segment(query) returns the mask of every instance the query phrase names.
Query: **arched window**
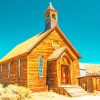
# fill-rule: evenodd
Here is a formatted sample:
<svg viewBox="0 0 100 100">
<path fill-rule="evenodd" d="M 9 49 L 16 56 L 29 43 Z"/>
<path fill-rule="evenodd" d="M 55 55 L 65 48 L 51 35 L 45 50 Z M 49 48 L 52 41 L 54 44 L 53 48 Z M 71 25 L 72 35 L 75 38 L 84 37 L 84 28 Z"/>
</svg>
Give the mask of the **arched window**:
<svg viewBox="0 0 100 100">
<path fill-rule="evenodd" d="M 20 71 L 21 63 L 21 59 L 18 59 L 18 78 L 20 78 Z"/>
<path fill-rule="evenodd" d="M 39 58 L 39 66 L 38 64 L 39 70 L 39 75 L 40 77 L 43 76 L 43 57 L 41 55 Z"/>
<path fill-rule="evenodd" d="M 8 80 L 10 77 L 10 71 L 11 63 L 9 61 L 8 66 Z"/>
<path fill-rule="evenodd" d="M 51 18 L 50 17 L 48 14 L 46 17 L 46 21 L 47 21 Z"/>
<path fill-rule="evenodd" d="M 0 65 L 0 79 L 2 79 L 2 65 Z"/>
</svg>

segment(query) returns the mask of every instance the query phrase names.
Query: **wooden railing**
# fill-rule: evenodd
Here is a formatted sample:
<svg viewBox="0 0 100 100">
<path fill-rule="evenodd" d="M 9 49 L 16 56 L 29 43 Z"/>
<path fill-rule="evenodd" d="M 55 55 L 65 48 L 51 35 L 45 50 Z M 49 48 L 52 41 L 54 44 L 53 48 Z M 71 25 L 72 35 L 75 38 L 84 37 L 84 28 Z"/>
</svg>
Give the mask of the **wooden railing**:
<svg viewBox="0 0 100 100">
<path fill-rule="evenodd" d="M 79 77 L 78 79 L 79 85 L 87 91 L 89 92 L 100 91 L 100 75 L 87 75 L 89 76 Z"/>
</svg>

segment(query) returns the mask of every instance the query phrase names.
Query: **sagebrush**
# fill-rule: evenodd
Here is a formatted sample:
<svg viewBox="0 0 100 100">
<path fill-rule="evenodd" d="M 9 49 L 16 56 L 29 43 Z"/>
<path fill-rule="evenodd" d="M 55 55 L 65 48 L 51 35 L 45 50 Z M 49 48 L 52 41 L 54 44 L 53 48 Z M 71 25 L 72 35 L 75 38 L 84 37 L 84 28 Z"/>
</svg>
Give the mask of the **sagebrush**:
<svg viewBox="0 0 100 100">
<path fill-rule="evenodd" d="M 9 85 L 6 87 L 4 89 L 2 85 L 0 85 L 0 100 L 35 100 L 33 98 L 32 91 L 27 88 L 23 86 L 13 85 Z"/>
</svg>

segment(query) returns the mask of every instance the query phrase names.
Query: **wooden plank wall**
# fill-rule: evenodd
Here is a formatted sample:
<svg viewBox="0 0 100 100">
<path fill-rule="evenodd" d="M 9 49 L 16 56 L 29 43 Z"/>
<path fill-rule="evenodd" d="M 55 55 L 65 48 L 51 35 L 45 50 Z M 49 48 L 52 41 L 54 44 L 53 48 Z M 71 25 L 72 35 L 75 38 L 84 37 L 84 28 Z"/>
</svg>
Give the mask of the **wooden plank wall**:
<svg viewBox="0 0 100 100">
<path fill-rule="evenodd" d="M 61 86 L 62 85 L 61 78 L 61 66 L 64 65 L 69 65 L 69 70 L 70 72 L 71 68 L 70 66 L 71 60 L 71 58 L 67 55 L 66 50 L 57 61 L 57 73 L 58 81 L 58 85 Z M 63 57 L 67 58 L 66 59 L 66 61 L 63 60 Z M 70 74 L 70 78 L 71 80 L 71 73 L 69 72 Z M 69 79 L 69 84 L 70 82 L 70 81 Z"/>
<path fill-rule="evenodd" d="M 34 48 L 33 49 L 28 56 L 28 70 L 27 68 L 28 72 L 27 76 L 28 78 L 28 87 L 31 89 L 41 88 L 44 87 L 42 88 L 46 87 L 46 82 L 47 78 L 46 80 L 47 74 L 47 65 L 48 57 L 52 54 L 55 49 L 53 48 L 51 44 L 52 44 L 52 41 L 59 41 L 61 47 L 66 46 L 67 46 L 63 40 L 62 37 L 59 36 L 57 32 L 57 31 L 54 30 L 54 31 L 49 34 L 45 39 Z M 43 56 L 44 58 L 44 62 L 43 71 L 44 69 L 43 77 L 39 77 L 38 74 L 38 58 L 39 56 Z M 69 47 L 68 47 L 71 53 L 71 55 L 72 53 L 74 57 L 75 56 Z M 75 66 L 78 67 L 79 69 L 79 66 Z M 55 82 L 57 80 L 56 78 Z M 78 70 L 77 72 L 79 72 Z"/>
<path fill-rule="evenodd" d="M 79 85 L 89 92 L 100 91 L 100 78 L 97 77 L 99 76 L 94 76 L 92 75 L 90 76 L 81 77 L 77 80 L 79 80 Z"/>
<path fill-rule="evenodd" d="M 0 65 L 2 65 L 2 73 L 0 73 L 2 77 L 1 78 L 0 83 L 4 84 L 3 83 L 11 84 L 15 84 L 27 86 L 27 56 L 25 55 L 21 55 L 19 56 L 18 56 L 14 58 L 8 60 L 1 63 Z M 21 67 L 20 72 L 21 70 L 20 74 L 21 76 L 19 80 L 18 75 L 18 61 L 19 57 L 21 60 L 21 65 L 20 69 Z M 10 61 L 10 76 L 8 80 L 8 64 Z"/>
<path fill-rule="evenodd" d="M 55 88 L 57 88 L 58 84 L 57 70 L 57 61 L 55 60 L 50 62 L 49 61 L 48 74 L 48 81 L 47 79 L 49 86 L 49 87 L 51 90 Z"/>
<path fill-rule="evenodd" d="M 47 64 L 48 58 L 53 52 L 55 50 L 52 46 L 52 42 L 56 40 L 57 42 L 58 40 L 61 46 L 65 46 L 65 44 L 63 40 L 62 39 L 55 30 L 47 36 L 42 42 L 41 40 L 41 43 L 37 45 L 37 47 L 32 50 L 32 53 L 31 51 L 28 57 L 28 86 L 31 88 L 39 87 L 43 86 L 41 87 L 46 87 L 46 83 L 47 71 Z M 43 56 L 44 58 L 44 67 L 43 65 L 44 71 L 44 75 L 43 77 L 39 77 L 38 74 L 38 58 L 39 56 Z M 41 83 L 40 81 L 41 79 Z"/>
<path fill-rule="evenodd" d="M 72 61 L 70 66 L 71 68 L 71 84 L 76 85 L 78 85 L 78 77 L 80 77 L 80 73 L 79 62 L 77 58 L 76 59 Z"/>
<path fill-rule="evenodd" d="M 8 83 L 16 83 L 20 85 L 24 85 L 29 87 L 31 89 L 35 91 L 40 91 L 47 90 L 47 67 L 48 57 L 52 54 L 55 49 L 55 48 L 52 47 L 52 43 L 53 41 L 57 41 L 59 42 L 61 47 L 66 46 L 67 46 L 64 41 L 62 37 L 58 35 L 57 31 L 55 30 L 53 30 L 45 39 L 40 42 L 42 43 L 36 44 L 38 45 L 34 48 L 33 49 L 28 55 L 27 57 L 26 53 L 24 56 L 24 54 L 13 58 L 1 63 L 3 65 L 2 74 L 2 80 L 0 80 L 1 83 L 7 82 Z M 72 81 L 77 78 L 78 74 L 75 76 L 76 73 L 79 73 L 78 66 L 79 68 L 78 63 L 78 59 L 77 59 L 72 63 L 71 68 L 72 76 L 73 78 L 71 79 Z M 39 56 L 43 56 L 44 60 L 43 69 L 43 77 L 39 77 L 38 72 L 38 58 Z M 21 77 L 19 81 L 18 77 L 18 71 L 17 67 L 18 62 L 18 58 L 21 58 Z M 10 78 L 8 81 L 8 64 L 9 60 L 11 63 L 11 71 Z M 58 77 L 55 77 L 56 75 L 55 73 L 54 77 L 55 81 L 55 82 L 51 84 L 53 85 L 58 84 L 57 81 L 58 81 Z M 68 46 L 68 51 L 69 49 L 71 54 L 74 58 L 75 56 L 71 49 Z M 51 70 L 54 68 L 52 67 L 57 65 L 52 65 Z M 76 81 L 71 83 L 74 83 L 72 84 L 76 83 Z"/>
</svg>

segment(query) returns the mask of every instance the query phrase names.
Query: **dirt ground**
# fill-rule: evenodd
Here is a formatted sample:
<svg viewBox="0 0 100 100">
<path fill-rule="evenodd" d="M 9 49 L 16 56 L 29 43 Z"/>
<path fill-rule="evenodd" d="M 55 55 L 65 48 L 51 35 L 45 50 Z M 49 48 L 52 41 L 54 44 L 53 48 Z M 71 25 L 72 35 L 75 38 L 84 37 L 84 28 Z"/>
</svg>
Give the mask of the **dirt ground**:
<svg viewBox="0 0 100 100">
<path fill-rule="evenodd" d="M 42 92 L 44 93 L 33 93 L 34 99 L 35 100 L 100 100 L 100 95 L 88 95 L 77 97 L 68 97 L 61 95 L 58 94 L 53 92 L 44 92 L 46 93 Z"/>
</svg>

